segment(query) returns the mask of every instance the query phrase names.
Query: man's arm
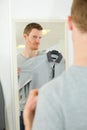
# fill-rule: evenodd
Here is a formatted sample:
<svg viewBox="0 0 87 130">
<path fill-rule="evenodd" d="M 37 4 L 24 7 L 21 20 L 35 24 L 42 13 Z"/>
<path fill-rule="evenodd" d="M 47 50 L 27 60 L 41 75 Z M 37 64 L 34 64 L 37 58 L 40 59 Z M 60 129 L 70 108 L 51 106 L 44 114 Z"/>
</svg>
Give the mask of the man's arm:
<svg viewBox="0 0 87 130">
<path fill-rule="evenodd" d="M 57 91 L 54 87 L 55 86 L 54 82 L 49 82 L 51 83 L 46 84 L 43 88 L 39 90 L 39 96 L 37 93 L 38 97 L 38 103 L 37 100 L 37 96 L 33 95 L 29 97 L 31 98 L 26 102 L 29 103 L 25 106 L 24 117 L 25 130 L 32 130 L 30 129 L 35 130 L 63 130 L 64 128 L 64 115 L 61 102 L 60 102 Z M 37 103 L 37 107 L 36 105 Z M 36 112 L 35 110 L 36 108 Z M 35 116 L 34 114 L 35 112 Z"/>
<path fill-rule="evenodd" d="M 30 93 L 25 106 L 24 109 L 23 116 L 24 122 L 25 130 L 31 130 L 34 116 L 35 111 L 37 102 L 38 91 L 36 88 L 34 91 L 33 89 Z"/>
</svg>

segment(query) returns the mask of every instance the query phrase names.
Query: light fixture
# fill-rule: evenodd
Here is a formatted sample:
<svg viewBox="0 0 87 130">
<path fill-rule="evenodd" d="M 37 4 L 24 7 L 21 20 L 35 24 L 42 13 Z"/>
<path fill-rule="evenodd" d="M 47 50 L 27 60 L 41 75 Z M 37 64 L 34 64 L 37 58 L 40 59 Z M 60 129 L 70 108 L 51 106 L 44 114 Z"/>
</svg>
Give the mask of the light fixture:
<svg viewBox="0 0 87 130">
<path fill-rule="evenodd" d="M 15 47 L 20 48 L 24 48 L 26 46 L 22 45 L 18 45 Z"/>
<path fill-rule="evenodd" d="M 50 32 L 50 29 L 43 29 L 42 34 L 45 35 L 49 32 Z"/>
</svg>

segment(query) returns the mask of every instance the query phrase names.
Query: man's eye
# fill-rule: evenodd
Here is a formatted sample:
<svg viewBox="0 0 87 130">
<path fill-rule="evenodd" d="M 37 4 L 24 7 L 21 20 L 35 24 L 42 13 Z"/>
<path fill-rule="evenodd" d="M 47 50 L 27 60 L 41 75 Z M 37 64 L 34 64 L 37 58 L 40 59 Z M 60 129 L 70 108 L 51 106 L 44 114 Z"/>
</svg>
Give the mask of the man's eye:
<svg viewBox="0 0 87 130">
<path fill-rule="evenodd" d="M 36 37 L 38 36 L 33 36 L 34 39 L 38 38 Z"/>
<path fill-rule="evenodd" d="M 40 40 L 42 37 L 39 37 Z"/>
</svg>

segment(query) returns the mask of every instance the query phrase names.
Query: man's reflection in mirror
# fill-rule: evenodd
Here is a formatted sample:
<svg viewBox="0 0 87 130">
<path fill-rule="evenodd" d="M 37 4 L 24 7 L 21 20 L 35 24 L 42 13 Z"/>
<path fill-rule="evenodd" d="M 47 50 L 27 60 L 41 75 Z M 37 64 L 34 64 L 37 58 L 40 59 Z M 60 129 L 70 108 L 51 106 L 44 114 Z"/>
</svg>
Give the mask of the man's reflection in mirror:
<svg viewBox="0 0 87 130">
<path fill-rule="evenodd" d="M 46 51 L 39 51 L 39 47 L 42 36 L 42 30 L 43 30 L 42 26 L 36 23 L 30 23 L 25 27 L 24 32 L 25 46 L 24 50 L 20 55 L 19 53 L 17 58 L 18 62 L 18 80 L 19 90 L 19 94 L 20 118 L 20 129 L 23 130 L 24 130 L 23 119 L 23 113 L 24 107 L 30 91 L 33 89 L 37 89 L 41 88 L 44 84 L 48 82 L 54 78 L 60 75 L 65 69 L 65 59 L 64 59 L 62 54 L 58 51 L 58 47 L 57 50 L 51 50 L 44 52 Z"/>
<path fill-rule="evenodd" d="M 25 43 L 23 44 L 25 44 L 25 48 L 24 49 L 22 53 L 21 51 L 20 55 L 19 53 L 17 57 L 18 67 L 18 74 L 20 74 L 21 69 L 21 65 L 27 60 L 30 58 L 34 57 L 35 56 L 39 55 L 38 49 L 39 49 L 40 42 L 42 37 L 42 32 L 43 28 L 40 24 L 36 23 L 31 23 L 27 25 L 26 26 L 24 30 L 24 33 L 23 34 Z"/>
<path fill-rule="evenodd" d="M 25 63 L 26 63 L 26 61 L 33 57 L 37 56 L 38 54 L 39 56 L 39 51 L 38 51 L 42 36 L 42 32 L 43 28 L 40 24 L 36 23 L 30 23 L 27 25 L 26 26 L 23 33 L 25 43 L 23 44 L 25 44 L 25 48 L 24 48 L 23 52 L 19 53 L 17 56 L 18 72 L 18 77 L 20 77 L 21 70 L 21 66 Z M 22 95 L 25 95 L 25 90 L 28 94 L 28 90 L 23 89 L 22 88 L 19 92 L 20 104 L 20 129 L 23 130 L 24 130 L 23 119 L 22 115 L 25 102 L 26 102 L 26 95 L 25 97 L 22 101 L 21 98 L 22 100 Z M 27 87 L 25 88 L 27 89 Z"/>
</svg>

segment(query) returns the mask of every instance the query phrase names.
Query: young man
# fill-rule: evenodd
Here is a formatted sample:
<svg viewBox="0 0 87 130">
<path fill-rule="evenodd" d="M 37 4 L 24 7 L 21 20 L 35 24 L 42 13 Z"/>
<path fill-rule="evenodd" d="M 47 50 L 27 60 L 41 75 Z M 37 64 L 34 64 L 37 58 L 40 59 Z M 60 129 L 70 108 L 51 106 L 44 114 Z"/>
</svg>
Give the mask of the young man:
<svg viewBox="0 0 87 130">
<path fill-rule="evenodd" d="M 18 70 L 18 74 L 19 74 L 21 69 L 21 65 L 27 60 L 30 58 L 31 58 L 38 55 L 38 51 L 40 43 L 42 36 L 42 31 L 43 29 L 41 25 L 37 23 L 31 23 L 27 25 L 26 26 L 24 30 L 23 36 L 24 36 L 25 43 L 25 47 L 22 53 L 18 54 L 17 58 Z"/>
<path fill-rule="evenodd" d="M 31 58 L 36 56 L 39 55 L 38 49 L 39 49 L 40 42 L 42 37 L 42 31 L 43 29 L 41 25 L 37 23 L 31 23 L 27 25 L 26 26 L 24 30 L 23 36 L 24 36 L 25 43 L 25 47 L 22 53 L 19 53 L 17 56 L 18 73 L 18 80 L 21 80 L 19 79 L 20 73 L 22 71 L 22 67 L 21 67 L 24 63 Z M 19 104 L 20 110 L 20 130 L 24 130 L 23 118 L 22 115 L 24 107 L 25 102 L 26 104 L 26 99 L 24 96 L 22 100 L 21 101 L 22 95 L 23 97 L 25 93 L 24 92 L 24 87 L 21 91 L 21 93 L 19 89 L 19 97 L 20 103 L 19 101 L 20 106 Z M 28 94 L 28 89 L 27 92 Z"/>
<path fill-rule="evenodd" d="M 25 106 L 24 113 L 24 118 L 25 130 L 35 130 L 87 130 L 87 0 L 73 0 L 73 2 L 71 10 L 71 15 L 72 16 L 68 17 L 68 22 L 69 28 L 72 32 L 72 36 L 74 51 L 74 61 L 73 66 L 71 66 L 67 72 L 65 72 L 59 77 L 50 82 L 43 87 L 39 90 L 39 96 L 38 94 L 38 90 L 36 90 L 31 93 Z M 38 103 L 37 100 L 37 94 L 38 96 Z M 36 106 L 37 103 L 37 108 Z M 35 110 L 36 107 L 36 112 Z M 35 117 L 34 115 L 35 112 Z M 33 126 L 32 124 L 33 121 Z"/>
</svg>

